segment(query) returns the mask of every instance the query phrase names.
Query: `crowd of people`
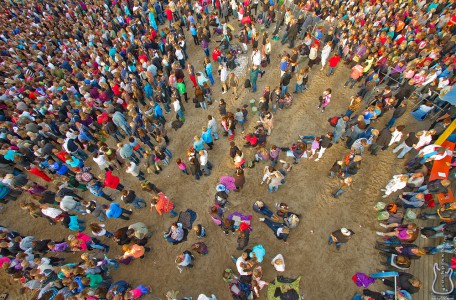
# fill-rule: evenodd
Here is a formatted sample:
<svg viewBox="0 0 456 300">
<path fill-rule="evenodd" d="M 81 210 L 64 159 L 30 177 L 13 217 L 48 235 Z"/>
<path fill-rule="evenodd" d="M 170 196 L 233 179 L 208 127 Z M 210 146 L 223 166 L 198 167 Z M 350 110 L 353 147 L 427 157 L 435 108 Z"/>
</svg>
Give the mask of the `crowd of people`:
<svg viewBox="0 0 456 300">
<path fill-rule="evenodd" d="M 150 208 L 177 218 L 174 202 L 150 180 L 170 164 L 173 157 L 168 145 L 178 146 L 167 131 L 187 126 L 186 110 L 217 108 L 219 115 L 204 113 L 207 123 L 184 148 L 186 158 L 175 158 L 175 170 L 198 180 L 213 173 L 211 149 L 229 144 L 229 155 L 235 170 L 232 176 L 221 177 L 209 214 L 225 234 L 238 233 L 237 249 L 244 251 L 240 258 L 234 258 L 239 277 L 226 270 L 224 276 L 234 299 L 256 299 L 267 284 L 262 278 L 263 245 L 248 249 L 252 215 L 227 215 L 228 194 L 241 191 L 247 179 L 246 170 L 261 162 L 266 163 L 261 179 L 253 179 L 273 193 L 285 184 L 294 166 L 306 159 L 322 160 L 325 152 L 342 141 L 347 149 L 330 169 L 329 176 L 340 181 L 332 196 L 336 198 L 349 191 L 364 160 L 373 159 L 393 146 L 398 159 L 403 159 L 413 150 L 406 167 L 408 172 L 394 176 L 384 189 L 384 198 L 406 189 L 398 199 L 385 206 L 388 217 L 382 225 L 389 230 L 378 234 L 396 242 L 377 245 L 380 251 L 397 256 L 387 258 L 388 265 L 397 266 L 412 258 L 454 249 L 454 204 L 439 208 L 437 214 L 420 214 L 425 219 L 439 218 L 446 222 L 438 226 L 419 229 L 414 223 L 404 224 L 401 209 L 420 209 L 429 197 L 448 192 L 454 182 L 454 159 L 448 179 L 428 181 L 432 163 L 454 154 L 434 142 L 454 120 L 454 110 L 439 97 L 455 83 L 456 18 L 454 1 L 428 0 L 401 3 L 373 1 L 294 1 L 293 7 L 282 1 L 164 1 L 17 1 L 2 2 L 0 85 L 0 169 L 3 177 L 0 186 L 0 200 L 4 205 L 15 206 L 16 202 L 34 218 L 45 218 L 51 225 L 60 224 L 74 233 L 65 240 L 39 240 L 2 226 L 0 262 L 7 273 L 26 288 L 38 291 L 38 299 L 136 299 L 150 292 L 148 284 L 133 288 L 125 281 L 112 281 L 109 270 L 147 256 L 150 231 L 141 221 L 113 231 L 103 223 L 106 219 L 132 220 L 135 211 L 150 205 L 136 193 L 139 189 L 151 194 Z M 348 70 L 344 88 L 353 89 L 359 84 L 346 110 L 328 120 L 335 130 L 302 137 L 291 145 L 274 145 L 268 141 L 281 110 L 293 108 L 293 100 L 313 85 L 312 73 L 320 71 L 330 78 L 342 65 Z M 277 239 L 286 243 L 291 231 L 299 225 L 301 215 L 284 203 L 277 203 L 274 213 L 263 200 L 254 201 L 253 208 Z M 395 125 L 411 106 L 410 97 L 423 102 L 412 114 L 420 122 L 435 112 L 440 115 L 427 130 L 417 131 L 410 125 Z M 210 251 L 202 240 L 178 256 L 175 261 L 180 272 L 192 267 L 196 254 L 205 255 Z M 162 236 L 172 244 L 182 243 L 189 231 L 177 219 Z M 355 234 L 351 229 L 341 228 L 330 235 L 329 244 L 335 243 L 337 250 Z M 427 238 L 446 238 L 443 242 L 427 250 L 411 244 L 421 231 Z M 314 103 L 323 115 L 331 102 L 333 88 L 328 86 Z M 299 292 L 286 285 L 274 292 L 279 299 L 299 299 Z M 81 251 L 82 262 L 66 262 L 51 253 Z M 109 247 L 102 238 L 111 239 L 121 246 L 124 255 L 108 259 Z M 257 98 L 249 116 L 249 106 L 229 101 L 251 93 Z M 240 67 L 239 58 L 244 55 L 250 60 L 245 80 L 232 71 Z M 411 287 L 401 286 L 409 293 L 417 292 L 421 284 L 415 277 L 401 274 Z M 285 270 L 284 257 L 280 254 L 271 261 L 277 273 Z M 266 72 L 275 74 L 275 87 L 259 80 Z M 198 238 L 205 238 L 206 228 L 199 223 L 193 229 Z M 271 54 L 287 48 L 276 45 L 279 41 L 290 48 L 281 54 L 277 65 Z M 126 185 L 121 172 L 134 176 L 133 185 Z M 87 189 L 95 200 L 81 196 Z M 382 123 L 382 116 L 388 113 L 392 117 Z M 195 46 L 187 44 L 191 34 Z M 221 93 L 216 93 L 214 86 L 221 86 Z M 93 217 L 89 224 L 87 229 L 84 220 Z M 199 64 L 194 57 L 205 57 Z M 293 81 L 295 90 L 288 90 Z"/>
</svg>

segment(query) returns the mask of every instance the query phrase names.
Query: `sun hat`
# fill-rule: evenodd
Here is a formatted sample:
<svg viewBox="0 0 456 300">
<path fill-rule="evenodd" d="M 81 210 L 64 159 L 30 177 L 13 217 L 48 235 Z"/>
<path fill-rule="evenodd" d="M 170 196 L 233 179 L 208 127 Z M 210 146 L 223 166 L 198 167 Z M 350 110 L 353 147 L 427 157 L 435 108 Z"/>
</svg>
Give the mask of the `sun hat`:
<svg viewBox="0 0 456 300">
<path fill-rule="evenodd" d="M 350 236 L 351 234 L 351 232 L 346 228 L 341 228 L 341 233 L 346 236 Z"/>
<path fill-rule="evenodd" d="M 221 184 L 219 184 L 216 186 L 216 190 L 219 192 L 223 192 L 227 190 L 226 189 L 225 185 Z"/>
</svg>

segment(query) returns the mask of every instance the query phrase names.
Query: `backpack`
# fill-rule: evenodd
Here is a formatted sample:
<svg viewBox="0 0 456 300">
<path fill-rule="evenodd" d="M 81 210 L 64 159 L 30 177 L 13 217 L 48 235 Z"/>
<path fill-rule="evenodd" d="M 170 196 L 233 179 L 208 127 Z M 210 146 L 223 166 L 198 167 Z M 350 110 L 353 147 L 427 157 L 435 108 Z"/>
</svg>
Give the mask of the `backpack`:
<svg viewBox="0 0 456 300">
<path fill-rule="evenodd" d="M 333 117 L 329 119 L 328 120 L 328 121 L 332 127 L 335 127 L 340 117 L 338 116 L 334 116 L 336 117 Z"/>
<path fill-rule="evenodd" d="M 171 127 L 176 131 L 180 128 L 182 127 L 183 123 L 178 120 L 174 120 L 171 124 Z"/>
<path fill-rule="evenodd" d="M 244 88 L 250 88 L 251 86 L 250 80 L 248 79 L 246 79 L 244 84 Z"/>
</svg>

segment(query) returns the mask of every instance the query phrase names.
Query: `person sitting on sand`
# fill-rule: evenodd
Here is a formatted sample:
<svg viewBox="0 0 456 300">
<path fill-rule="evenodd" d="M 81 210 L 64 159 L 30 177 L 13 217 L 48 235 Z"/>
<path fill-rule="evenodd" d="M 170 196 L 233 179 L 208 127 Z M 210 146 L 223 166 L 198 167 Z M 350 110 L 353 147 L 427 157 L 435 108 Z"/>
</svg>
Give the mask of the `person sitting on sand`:
<svg viewBox="0 0 456 300">
<path fill-rule="evenodd" d="M 179 223 L 173 222 L 168 231 L 164 233 L 164 237 L 168 242 L 173 243 L 178 243 L 182 241 L 184 237 L 184 230 L 177 224 Z"/>
</svg>

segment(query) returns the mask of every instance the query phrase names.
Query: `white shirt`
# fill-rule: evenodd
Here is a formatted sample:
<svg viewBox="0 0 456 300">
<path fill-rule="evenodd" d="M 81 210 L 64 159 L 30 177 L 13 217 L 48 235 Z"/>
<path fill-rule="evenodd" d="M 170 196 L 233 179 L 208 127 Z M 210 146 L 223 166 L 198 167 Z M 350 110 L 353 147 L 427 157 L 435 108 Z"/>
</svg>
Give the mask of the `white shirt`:
<svg viewBox="0 0 456 300">
<path fill-rule="evenodd" d="M 399 131 L 395 130 L 392 134 L 391 142 L 390 140 L 389 146 L 391 146 L 393 143 L 398 142 L 402 139 L 403 133 Z"/>
<path fill-rule="evenodd" d="M 428 135 L 427 132 L 424 132 L 423 135 L 420 136 L 418 143 L 417 143 L 415 148 L 418 149 L 422 148 L 422 147 L 430 144 L 432 140 L 432 135 Z"/>
<path fill-rule="evenodd" d="M 172 103 L 173 107 L 175 112 L 179 111 L 181 109 L 180 104 L 178 100 L 177 100 L 173 102 Z"/>
<path fill-rule="evenodd" d="M 216 132 L 217 130 L 217 124 L 215 118 L 212 117 L 212 119 L 208 121 L 208 128 L 210 128 L 211 132 Z"/>
<path fill-rule="evenodd" d="M 425 147 L 419 151 L 418 155 L 426 155 L 438 150 L 438 149 L 443 148 L 439 145 L 433 144 Z M 447 150 L 444 152 L 439 154 L 435 154 L 427 159 L 433 158 L 431 159 L 436 160 L 440 160 L 447 156 L 447 155 L 451 155 L 451 152 L 450 154 L 446 153 L 449 151 Z"/>
<path fill-rule="evenodd" d="M 41 210 L 43 214 L 44 215 L 53 219 L 54 219 L 58 216 L 63 213 L 60 209 L 52 208 L 53 207 L 49 207 Z"/>
<path fill-rule="evenodd" d="M 312 47 L 310 50 L 309 57 L 309 59 L 313 60 L 317 58 L 317 49 L 316 47 Z"/>
<path fill-rule="evenodd" d="M 271 52 L 271 43 L 269 42 L 265 44 L 265 52 L 266 54 L 270 54 Z"/>
<path fill-rule="evenodd" d="M 96 233 L 92 231 L 92 235 L 97 236 L 104 236 L 106 233 L 106 229 L 104 229 L 105 225 L 106 224 L 99 224 L 101 228 L 102 227 L 103 227 L 101 231 L 97 233 Z"/>
<path fill-rule="evenodd" d="M 248 275 L 248 271 L 247 273 L 241 266 L 241 264 L 245 264 L 246 262 L 246 261 L 242 256 L 237 259 L 236 264 L 237 270 L 241 277 L 242 276 Z"/>
<path fill-rule="evenodd" d="M 261 64 L 261 53 L 258 51 L 257 51 L 252 54 L 252 61 L 253 65 L 260 66 Z"/>
<path fill-rule="evenodd" d="M 139 166 L 137 166 L 134 162 L 130 162 L 130 166 L 126 169 L 126 172 L 131 174 L 136 177 L 138 176 L 140 171 Z"/>
<path fill-rule="evenodd" d="M 175 54 L 178 60 L 180 60 L 184 59 L 183 51 L 181 50 L 177 50 L 176 49 Z"/>
<path fill-rule="evenodd" d="M 228 76 L 228 74 L 229 74 L 227 69 L 226 67 L 222 67 L 221 70 L 221 75 L 220 73 L 221 81 L 223 82 L 227 80 Z"/>
<path fill-rule="evenodd" d="M 60 203 L 60 207 L 62 210 L 67 212 L 75 208 L 77 203 L 78 202 L 74 200 L 72 196 L 66 196 L 64 197 L 63 197 Z"/>
<path fill-rule="evenodd" d="M 104 155 L 97 155 L 99 156 L 95 158 L 94 156 L 93 160 L 100 166 L 102 166 L 106 164 L 106 159 Z"/>
<path fill-rule="evenodd" d="M 200 165 L 204 166 L 205 165 L 206 165 L 208 161 L 208 157 L 207 152 L 206 150 L 201 150 L 204 151 L 204 155 L 200 155 L 199 157 Z"/>
<path fill-rule="evenodd" d="M 276 270 L 276 271 L 280 272 L 284 272 L 285 270 L 285 264 L 284 259 L 282 254 L 279 254 L 273 258 L 271 262 Z M 275 264 L 275 262 L 278 258 L 279 259 L 282 261 L 282 264 Z"/>
</svg>

